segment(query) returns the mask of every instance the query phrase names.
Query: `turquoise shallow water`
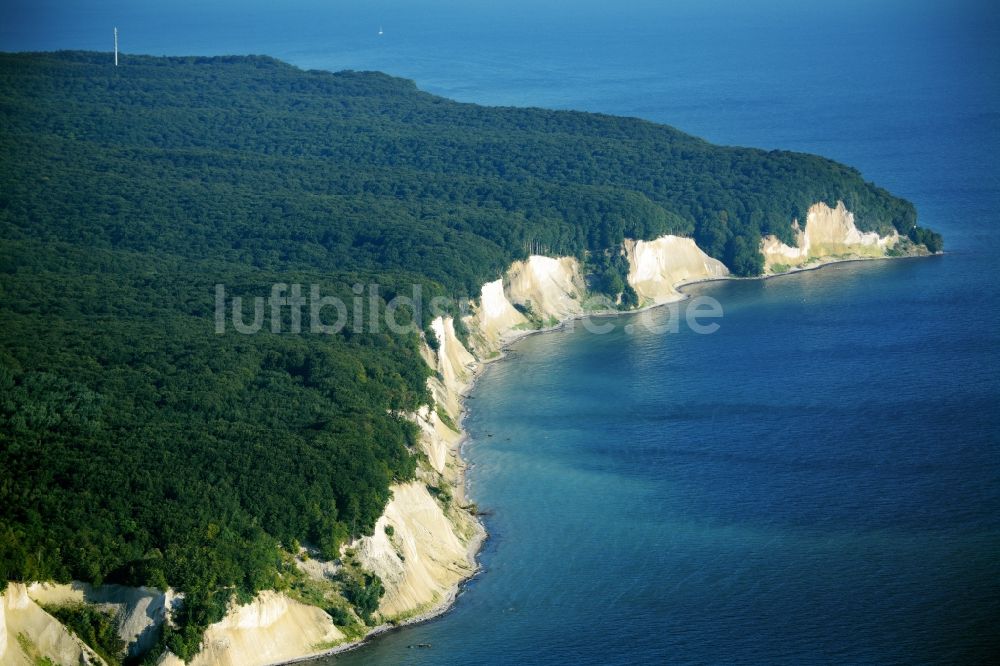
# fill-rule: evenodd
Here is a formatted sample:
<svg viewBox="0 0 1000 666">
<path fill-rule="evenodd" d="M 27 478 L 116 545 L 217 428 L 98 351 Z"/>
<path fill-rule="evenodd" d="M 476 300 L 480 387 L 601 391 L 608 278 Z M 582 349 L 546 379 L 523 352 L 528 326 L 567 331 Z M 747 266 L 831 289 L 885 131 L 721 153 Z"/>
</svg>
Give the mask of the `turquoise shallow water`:
<svg viewBox="0 0 1000 666">
<path fill-rule="evenodd" d="M 126 53 L 269 53 L 306 67 L 376 69 L 415 78 L 423 88 L 468 101 L 586 109 L 668 122 L 714 141 L 816 152 L 850 163 L 876 182 L 916 203 L 922 223 L 944 232 L 949 253 L 936 258 L 844 264 L 772 280 L 702 284 L 687 291 L 717 298 L 726 312 L 715 335 L 654 333 L 645 323 L 663 324 L 668 309 L 620 318 L 613 333 L 597 336 L 579 328 L 524 339 L 509 359 L 491 366 L 475 389 L 467 418 L 471 495 L 491 514 L 482 574 L 468 585 L 452 611 L 437 620 L 386 635 L 358 650 L 316 664 L 639 663 L 981 663 L 1000 648 L 1000 300 L 997 294 L 1000 125 L 1000 21 L 988 2 L 843 2 L 823 9 L 804 3 L 574 3 L 514 2 L 486 9 L 443 0 L 429 3 L 301 4 L 292 9 L 253 2 L 202 8 L 183 2 L 155 8 L 138 3 L 8 3 L 0 27 L 0 49 L 105 48 L 112 21 L 120 26 Z"/>
</svg>

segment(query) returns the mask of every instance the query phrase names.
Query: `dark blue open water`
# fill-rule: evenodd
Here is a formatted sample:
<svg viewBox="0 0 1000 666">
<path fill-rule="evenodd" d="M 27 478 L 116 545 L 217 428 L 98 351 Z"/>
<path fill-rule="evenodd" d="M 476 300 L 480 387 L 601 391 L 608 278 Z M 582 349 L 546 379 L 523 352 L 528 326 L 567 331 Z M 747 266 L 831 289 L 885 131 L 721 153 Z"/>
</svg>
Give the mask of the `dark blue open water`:
<svg viewBox="0 0 1000 666">
<path fill-rule="evenodd" d="M 844 264 L 779 279 L 700 285 L 688 291 L 718 298 L 726 314 L 714 335 L 655 333 L 647 324 L 664 323 L 667 309 L 620 319 L 613 333 L 597 336 L 580 329 L 528 338 L 478 383 L 466 423 L 472 497 L 491 511 L 483 571 L 444 618 L 390 634 L 324 664 L 621 663 L 979 663 L 1000 650 L 1000 304 L 997 289 L 1000 260 L 1000 20 L 988 2 L 840 2 L 824 8 L 796 2 L 602 2 L 418 3 L 225 3 L 206 8 L 184 2 L 152 8 L 144 2 L 67 3 L 10 1 L 2 9 L 0 49 L 110 48 L 110 27 L 119 25 L 124 51 L 151 53 L 268 53 L 306 67 L 378 69 L 416 79 L 426 89 L 467 101 L 583 109 L 638 116 L 669 123 L 717 142 L 817 152 L 858 166 L 867 177 L 916 203 L 922 223 L 945 233 L 948 255 L 929 259 Z"/>
</svg>

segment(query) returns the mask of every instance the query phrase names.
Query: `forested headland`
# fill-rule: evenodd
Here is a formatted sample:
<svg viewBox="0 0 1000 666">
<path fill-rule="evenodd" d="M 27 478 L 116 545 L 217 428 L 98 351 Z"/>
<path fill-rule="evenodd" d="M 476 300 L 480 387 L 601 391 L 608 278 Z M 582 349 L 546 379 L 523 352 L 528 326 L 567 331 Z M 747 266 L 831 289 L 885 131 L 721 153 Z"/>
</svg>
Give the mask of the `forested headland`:
<svg viewBox="0 0 1000 666">
<path fill-rule="evenodd" d="M 354 284 L 380 284 L 379 306 L 418 283 L 427 295 L 475 296 L 482 285 L 531 252 L 580 257 L 596 290 L 614 297 L 627 290 L 619 248 L 625 238 L 652 239 L 667 233 L 689 236 L 738 275 L 760 274 L 762 235 L 793 241 L 792 224 L 815 202 L 845 202 L 863 231 L 898 232 L 937 251 L 941 237 L 916 225 L 915 207 L 863 179 L 856 170 L 818 156 L 713 145 L 668 126 L 599 114 L 465 105 L 420 91 L 412 82 L 378 73 L 305 71 L 267 57 L 163 58 L 126 55 L 117 69 L 106 53 L 0 54 L 0 573 L 0 581 L 53 579 L 172 586 L 188 595 L 179 628 L 165 639 L 179 655 L 191 654 L 203 627 L 220 618 L 229 597 L 280 586 L 290 545 L 307 542 L 331 559 L 350 538 L 370 533 L 387 500 L 389 484 L 415 475 L 417 427 L 403 416 L 430 402 L 419 334 L 345 329 L 335 335 L 214 332 L 214 284 L 238 294 L 265 295 L 273 283 L 316 284 L 349 302 Z"/>
</svg>

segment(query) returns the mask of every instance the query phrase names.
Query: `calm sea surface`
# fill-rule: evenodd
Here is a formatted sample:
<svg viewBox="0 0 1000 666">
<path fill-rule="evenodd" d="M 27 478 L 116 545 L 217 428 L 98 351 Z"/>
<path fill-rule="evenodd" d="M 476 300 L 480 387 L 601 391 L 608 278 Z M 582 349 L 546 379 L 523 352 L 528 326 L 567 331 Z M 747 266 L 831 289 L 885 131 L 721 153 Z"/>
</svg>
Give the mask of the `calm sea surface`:
<svg viewBox="0 0 1000 666">
<path fill-rule="evenodd" d="M 119 26 L 124 52 L 163 54 L 266 53 L 312 69 L 377 69 L 414 79 L 427 90 L 466 101 L 581 109 L 639 116 L 670 124 L 717 142 L 815 152 L 852 164 L 877 183 L 916 203 L 922 223 L 944 233 L 949 254 L 936 258 L 845 264 L 774 280 L 700 284 L 688 293 L 718 298 L 726 314 L 713 335 L 658 331 L 672 314 L 666 309 L 618 319 L 605 336 L 578 329 L 532 337 L 518 344 L 511 358 L 490 367 L 475 389 L 466 421 L 472 497 L 491 512 L 483 569 L 446 616 L 381 637 L 363 648 L 316 664 L 637 663 L 977 663 L 1000 651 L 1000 308 L 997 273 L 1000 262 L 1000 20 L 989 2 L 837 3 L 823 10 L 801 3 L 547 3 L 376 2 L 372 3 L 221 3 L 208 8 L 193 4 L 14 2 L 2 9 L 0 49 L 110 48 L 111 26 Z"/>
</svg>

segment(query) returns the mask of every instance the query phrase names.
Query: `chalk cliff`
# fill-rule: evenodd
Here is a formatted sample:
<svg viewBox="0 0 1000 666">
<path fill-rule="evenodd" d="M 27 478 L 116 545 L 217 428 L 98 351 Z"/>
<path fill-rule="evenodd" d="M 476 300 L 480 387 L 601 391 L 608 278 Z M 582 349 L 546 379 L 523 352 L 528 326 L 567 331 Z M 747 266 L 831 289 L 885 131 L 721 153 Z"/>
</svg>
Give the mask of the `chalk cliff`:
<svg viewBox="0 0 1000 666">
<path fill-rule="evenodd" d="M 333 623 L 329 615 L 319 608 L 301 603 L 277 592 L 263 591 L 248 605 L 232 605 L 223 620 L 210 626 L 205 634 L 201 650 L 191 662 L 189 666 L 262 666 L 322 653 L 344 639 L 344 635 Z M 183 666 L 184 662 L 168 652 L 157 662 L 161 666 Z"/>
<path fill-rule="evenodd" d="M 422 481 L 392 486 L 393 497 L 376 525 L 374 535 L 361 539 L 354 547 L 363 568 L 379 575 L 387 592 L 378 607 L 384 621 L 408 619 L 441 606 L 453 598 L 460 583 L 475 571 L 474 553 L 470 553 L 470 539 L 477 531 L 470 514 L 434 497 Z"/>
<path fill-rule="evenodd" d="M 629 264 L 628 283 L 632 286 L 639 298 L 640 305 L 658 304 L 677 300 L 682 297 L 676 288 L 681 283 L 728 276 L 729 270 L 719 261 L 709 256 L 698 247 L 693 239 L 669 235 L 650 241 L 625 240 L 625 249 Z"/>
<path fill-rule="evenodd" d="M 517 261 L 512 264 L 505 277 L 506 293 L 510 302 L 521 306 L 539 319 L 543 325 L 552 325 L 583 312 L 586 293 L 586 288 L 579 262 L 571 257 L 556 258 L 534 255 L 523 261 Z"/>
<path fill-rule="evenodd" d="M 762 239 L 761 251 L 765 260 L 765 271 L 778 272 L 782 269 L 797 267 L 810 263 L 816 263 L 831 259 L 854 258 L 874 258 L 886 256 L 887 250 L 893 248 L 900 240 L 897 232 L 884 237 L 875 232 L 862 232 L 856 227 L 854 215 L 839 201 L 834 209 L 822 202 L 811 205 L 808 210 L 804 229 L 800 229 L 796 220 L 796 243 L 794 247 L 785 244 L 772 235 Z"/>
<path fill-rule="evenodd" d="M 477 333 L 475 346 L 482 357 L 486 359 L 487 355 L 503 346 L 506 337 L 513 331 L 529 327 L 529 321 L 511 302 L 505 292 L 503 278 L 482 285 L 479 302 L 476 306 L 475 315 L 471 318 L 470 327 Z"/>
<path fill-rule="evenodd" d="M 33 666 L 46 658 L 57 664 L 104 664 L 103 660 L 65 628 L 61 623 L 42 609 L 29 595 L 27 585 L 16 583 L 9 583 L 6 590 L 0 596 L 0 662 L 7 666 Z"/>
<path fill-rule="evenodd" d="M 173 596 L 153 588 L 143 587 L 137 588 L 119 585 L 105 585 L 97 588 L 79 581 L 68 584 L 34 583 L 27 588 L 27 595 L 41 606 L 59 606 L 86 603 L 114 614 L 118 619 L 119 636 L 127 646 L 129 655 L 143 654 L 155 645 L 159 628 L 165 618 Z"/>
</svg>

